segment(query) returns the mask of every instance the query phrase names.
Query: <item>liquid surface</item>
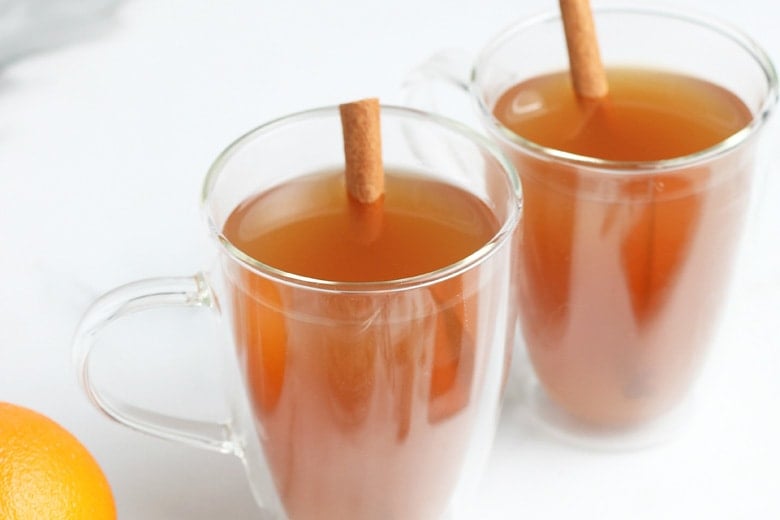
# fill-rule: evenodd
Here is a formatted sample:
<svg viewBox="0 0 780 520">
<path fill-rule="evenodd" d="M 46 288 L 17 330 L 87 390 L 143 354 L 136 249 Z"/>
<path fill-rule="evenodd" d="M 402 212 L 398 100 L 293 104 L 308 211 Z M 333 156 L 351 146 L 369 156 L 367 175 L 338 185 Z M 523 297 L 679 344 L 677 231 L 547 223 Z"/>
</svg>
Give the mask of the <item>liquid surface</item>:
<svg viewBox="0 0 780 520">
<path fill-rule="evenodd" d="M 496 220 L 489 208 L 479 199 L 455 186 L 410 175 L 387 174 L 385 201 L 374 207 L 362 207 L 347 198 L 342 174 L 330 173 L 303 178 L 268 191 L 240 205 L 227 220 L 224 227 L 224 235 L 242 251 L 261 262 L 286 272 L 324 280 L 348 282 L 393 280 L 432 272 L 465 258 L 486 244 L 497 230 Z"/>
<path fill-rule="evenodd" d="M 752 154 L 749 143 L 700 165 L 675 171 L 599 173 L 544 160 L 524 152 L 520 146 L 503 144 L 521 176 L 524 200 L 520 252 L 520 311 L 526 344 L 538 378 L 549 397 L 576 418 L 595 425 L 631 426 L 661 415 L 681 401 L 701 365 L 722 302 L 747 200 Z M 624 161 L 650 161 L 684 156 L 715 145 L 746 126 L 752 118 L 746 106 L 734 95 L 714 85 L 693 78 L 645 70 L 622 69 L 609 71 L 609 99 L 582 103 L 575 98 L 565 73 L 535 78 L 508 89 L 495 106 L 494 116 L 515 133 L 541 145 L 587 156 Z"/>
<path fill-rule="evenodd" d="M 743 128 L 752 119 L 749 110 L 734 94 L 714 84 L 688 76 L 638 69 L 613 69 L 608 71 L 609 94 L 607 99 L 591 101 L 578 99 L 573 92 L 567 71 L 530 79 L 507 90 L 495 105 L 494 116 L 516 134 L 543 146 L 591 157 L 620 161 L 650 161 L 680 157 L 711 147 Z"/>
</svg>

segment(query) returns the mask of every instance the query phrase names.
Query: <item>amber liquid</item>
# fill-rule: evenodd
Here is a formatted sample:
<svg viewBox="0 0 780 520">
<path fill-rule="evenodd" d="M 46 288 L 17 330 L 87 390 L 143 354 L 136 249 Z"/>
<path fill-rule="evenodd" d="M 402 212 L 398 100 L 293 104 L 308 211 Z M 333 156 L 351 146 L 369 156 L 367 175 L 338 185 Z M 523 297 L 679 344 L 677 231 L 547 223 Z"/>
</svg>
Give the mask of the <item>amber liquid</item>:
<svg viewBox="0 0 780 520">
<path fill-rule="evenodd" d="M 350 294 L 322 293 L 273 281 L 234 263 L 227 266 L 227 277 L 232 299 L 236 343 L 262 443 L 281 499 L 291 519 L 432 519 L 442 514 L 461 467 L 474 417 L 473 383 L 483 362 L 478 338 L 490 333 L 478 330 L 479 269 L 412 291 Z M 256 260 L 280 270 L 321 280 L 357 282 L 385 281 L 425 274 L 458 261 L 480 249 L 497 231 L 497 220 L 482 200 L 456 187 L 410 175 L 387 173 L 385 198 L 379 208 L 356 207 L 347 197 L 341 173 L 326 173 L 300 178 L 249 199 L 236 208 L 224 224 L 224 235 L 231 243 Z"/>
<path fill-rule="evenodd" d="M 746 145 L 696 166 L 652 172 L 599 173 L 524 154 L 519 148 L 506 146 L 521 176 L 524 200 L 520 262 L 520 309 L 527 348 L 539 380 L 551 399 L 571 414 L 589 423 L 616 426 L 636 424 L 667 412 L 683 399 L 702 361 L 721 303 L 746 202 L 752 150 Z M 516 134 L 545 147 L 614 161 L 653 161 L 681 157 L 716 145 L 746 126 L 753 119 L 749 110 L 735 95 L 711 83 L 675 74 L 635 69 L 608 70 L 609 98 L 598 101 L 580 101 L 573 93 L 566 73 L 536 77 L 507 89 L 494 106 L 494 117 Z"/>
</svg>

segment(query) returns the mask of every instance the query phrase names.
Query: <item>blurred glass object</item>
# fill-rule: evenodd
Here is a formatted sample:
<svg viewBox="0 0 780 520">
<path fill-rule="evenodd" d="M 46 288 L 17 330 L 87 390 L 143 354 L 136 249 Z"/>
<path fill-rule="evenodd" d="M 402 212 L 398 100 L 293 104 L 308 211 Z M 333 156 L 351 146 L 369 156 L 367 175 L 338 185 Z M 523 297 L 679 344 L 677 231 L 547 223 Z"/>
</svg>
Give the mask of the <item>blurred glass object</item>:
<svg viewBox="0 0 780 520">
<path fill-rule="evenodd" d="M 105 28 L 120 0 L 0 0 L 0 68 L 27 55 L 93 36 Z"/>
</svg>

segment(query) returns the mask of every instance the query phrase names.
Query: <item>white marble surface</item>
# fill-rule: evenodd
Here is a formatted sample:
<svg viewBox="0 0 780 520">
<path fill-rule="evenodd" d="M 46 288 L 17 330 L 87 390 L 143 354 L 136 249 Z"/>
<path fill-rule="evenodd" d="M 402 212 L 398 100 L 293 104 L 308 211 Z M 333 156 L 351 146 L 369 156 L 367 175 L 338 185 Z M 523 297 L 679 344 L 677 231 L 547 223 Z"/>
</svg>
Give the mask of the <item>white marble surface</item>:
<svg viewBox="0 0 780 520">
<path fill-rule="evenodd" d="M 77 387 L 69 345 L 78 318 L 92 299 L 115 285 L 146 276 L 188 274 L 207 266 L 211 258 L 197 202 L 202 177 L 211 160 L 233 138 L 255 125 L 292 111 L 372 95 L 398 102 L 398 82 L 411 68 L 437 49 L 457 46 L 475 53 L 490 36 L 513 20 L 556 5 L 552 0 L 496 1 L 396 0 L 392 2 L 233 0 L 225 3 L 202 0 L 136 0 L 123 3 L 103 26 L 78 42 L 24 57 L 0 70 L 0 399 L 26 405 L 50 415 L 77 435 L 92 450 L 112 483 L 121 519 L 249 519 L 257 514 L 238 460 L 173 444 L 128 430 L 100 416 Z M 739 277 L 716 345 L 698 389 L 696 405 L 685 430 L 672 442 L 636 453 L 602 453 L 565 446 L 531 425 L 511 391 L 474 517 L 482 519 L 549 518 L 647 519 L 666 518 L 780 518 L 780 232 L 780 189 L 777 120 L 765 135 L 767 177 L 762 189 L 762 204 L 754 211 Z M 117 363 L 137 368 L 138 375 L 115 378 L 137 402 L 200 417 L 219 417 L 222 405 L 215 377 L 204 368 L 214 357 L 209 341 L 214 331 L 205 316 L 195 313 L 172 325 L 165 324 L 179 315 L 165 314 L 150 325 L 139 317 L 112 334 L 127 345 Z M 776 60 L 780 57 L 779 6 L 769 0 L 682 0 L 675 5 L 688 5 L 728 20 L 752 33 Z"/>
</svg>

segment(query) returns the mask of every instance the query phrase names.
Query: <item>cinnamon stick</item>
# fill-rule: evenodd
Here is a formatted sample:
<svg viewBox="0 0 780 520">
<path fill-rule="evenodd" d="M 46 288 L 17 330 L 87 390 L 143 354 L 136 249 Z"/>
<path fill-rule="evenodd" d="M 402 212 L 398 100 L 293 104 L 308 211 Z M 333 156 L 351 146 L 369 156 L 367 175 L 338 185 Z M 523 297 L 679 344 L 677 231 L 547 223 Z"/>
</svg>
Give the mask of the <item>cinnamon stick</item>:
<svg viewBox="0 0 780 520">
<path fill-rule="evenodd" d="M 559 0 L 566 38 L 570 65 L 570 72 L 575 92 L 581 97 L 591 99 L 604 98 L 608 92 L 608 85 L 600 54 L 590 5 L 588 0 Z"/>
<path fill-rule="evenodd" d="M 367 245 L 375 242 L 382 232 L 384 217 L 384 172 L 381 145 L 380 118 L 380 106 L 377 98 L 369 98 L 340 105 L 340 112 L 344 145 L 346 186 L 348 195 L 350 222 L 350 235 L 359 243 Z"/>
<path fill-rule="evenodd" d="M 377 201 L 384 193 L 384 173 L 382 160 L 380 122 L 380 110 L 378 98 L 370 98 L 339 105 L 344 143 L 346 184 L 349 195 L 356 201 L 363 204 L 371 204 Z"/>
</svg>

